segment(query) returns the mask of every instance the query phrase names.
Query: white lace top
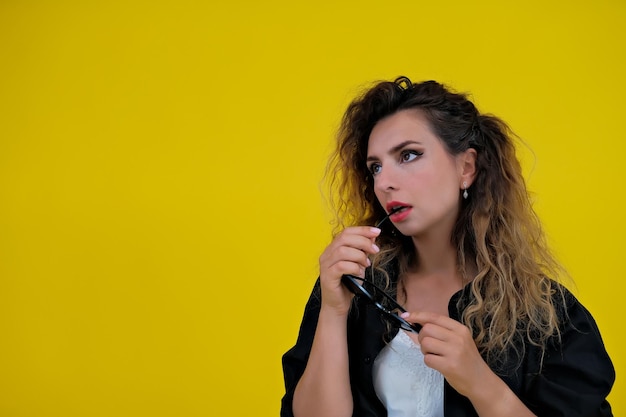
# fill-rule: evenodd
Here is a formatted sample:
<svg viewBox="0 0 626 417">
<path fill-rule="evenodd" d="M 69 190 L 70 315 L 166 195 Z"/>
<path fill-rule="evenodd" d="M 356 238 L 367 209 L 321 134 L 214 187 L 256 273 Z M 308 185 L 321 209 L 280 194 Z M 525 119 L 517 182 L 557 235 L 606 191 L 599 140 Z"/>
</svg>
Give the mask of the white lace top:
<svg viewBox="0 0 626 417">
<path fill-rule="evenodd" d="M 404 331 L 400 330 L 394 339 L 384 347 L 375 360 L 373 368 L 373 377 L 374 387 L 378 397 L 387 409 L 388 417 L 443 417 L 443 376 L 439 372 L 428 367 L 424 363 L 424 358 L 420 348 Z"/>
</svg>

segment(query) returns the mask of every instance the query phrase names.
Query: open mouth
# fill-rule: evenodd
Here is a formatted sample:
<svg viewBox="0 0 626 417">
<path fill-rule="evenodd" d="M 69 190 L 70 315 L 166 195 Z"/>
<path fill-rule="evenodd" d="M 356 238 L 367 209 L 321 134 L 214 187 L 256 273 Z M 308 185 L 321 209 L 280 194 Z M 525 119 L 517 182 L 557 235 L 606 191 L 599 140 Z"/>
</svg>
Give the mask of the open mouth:
<svg viewBox="0 0 626 417">
<path fill-rule="evenodd" d="M 389 216 L 402 212 L 411 208 L 411 206 L 407 205 L 394 205 L 388 207 L 388 214 Z"/>
<path fill-rule="evenodd" d="M 396 206 L 389 211 L 389 215 L 392 215 L 406 210 L 410 208 L 410 206 Z"/>
</svg>

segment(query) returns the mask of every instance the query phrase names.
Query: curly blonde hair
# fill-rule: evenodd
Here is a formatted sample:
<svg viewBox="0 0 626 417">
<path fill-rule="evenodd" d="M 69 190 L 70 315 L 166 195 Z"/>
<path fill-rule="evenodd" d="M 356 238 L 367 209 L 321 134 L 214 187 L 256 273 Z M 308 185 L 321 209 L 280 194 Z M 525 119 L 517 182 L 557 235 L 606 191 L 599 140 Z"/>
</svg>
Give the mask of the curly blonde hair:
<svg viewBox="0 0 626 417">
<path fill-rule="evenodd" d="M 377 83 L 349 105 L 340 126 L 336 151 L 331 159 L 327 173 L 331 190 L 331 201 L 336 215 L 335 234 L 347 226 L 374 224 L 387 214 L 374 195 L 373 180 L 365 164 L 369 137 L 376 122 L 403 109 L 420 109 L 450 154 L 456 155 L 470 148 L 476 149 L 476 178 L 470 189 L 471 198 L 461 200 L 460 212 L 451 237 L 457 249 L 459 270 L 463 273 L 470 262 L 478 267 L 478 273 L 471 283 L 471 303 L 463 309 L 462 322 L 472 330 L 477 347 L 487 358 L 496 361 L 512 349 L 519 352 L 519 341 L 545 346 L 549 338 L 560 332 L 554 294 L 562 289 L 553 282 L 565 273 L 548 248 L 541 224 L 532 207 L 513 142 L 514 135 L 503 121 L 493 115 L 481 114 L 466 95 L 453 92 L 433 80 L 415 84 L 405 77 L 401 77 L 392 82 L 386 81 Z M 388 290 L 392 284 L 387 273 L 391 265 L 395 265 L 400 277 L 418 262 L 411 238 L 397 233 L 390 222 L 386 222 L 377 242 L 381 249 L 372 261 Z"/>
</svg>

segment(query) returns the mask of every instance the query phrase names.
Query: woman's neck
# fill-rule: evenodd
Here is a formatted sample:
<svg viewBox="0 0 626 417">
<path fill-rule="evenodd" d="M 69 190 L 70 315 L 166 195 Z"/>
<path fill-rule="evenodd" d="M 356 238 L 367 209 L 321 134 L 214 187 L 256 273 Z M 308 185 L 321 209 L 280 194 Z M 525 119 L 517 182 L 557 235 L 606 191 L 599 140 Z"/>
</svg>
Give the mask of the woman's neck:
<svg viewBox="0 0 626 417">
<path fill-rule="evenodd" d="M 425 281 L 435 281 L 440 285 L 457 287 L 458 286 L 462 287 L 472 281 L 478 272 L 477 266 L 474 259 L 468 258 L 464 258 L 462 268 L 459 264 L 459 259 L 458 248 L 452 244 L 449 240 L 437 238 L 427 239 L 423 237 L 417 238 L 413 237 L 413 241 L 416 254 L 415 258 L 415 264 L 407 271 L 405 279 Z"/>
<path fill-rule="evenodd" d="M 448 239 L 444 239 L 431 237 L 422 237 L 418 238 L 414 237 L 413 240 L 417 262 L 412 272 L 421 276 L 440 275 L 456 276 L 458 273 L 458 257 L 457 250 Z"/>
</svg>

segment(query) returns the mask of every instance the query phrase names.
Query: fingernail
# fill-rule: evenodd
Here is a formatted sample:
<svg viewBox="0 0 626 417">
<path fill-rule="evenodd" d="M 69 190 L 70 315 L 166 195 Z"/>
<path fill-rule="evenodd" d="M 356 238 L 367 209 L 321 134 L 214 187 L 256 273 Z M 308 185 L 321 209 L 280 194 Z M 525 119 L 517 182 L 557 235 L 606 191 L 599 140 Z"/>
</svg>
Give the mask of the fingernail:
<svg viewBox="0 0 626 417">
<path fill-rule="evenodd" d="M 371 261 L 368 257 L 367 259 L 367 265 L 368 267 L 371 266 Z"/>
<path fill-rule="evenodd" d="M 376 254 L 377 253 L 380 251 L 380 250 L 378 246 L 374 244 L 373 243 L 372 247 Z"/>
<path fill-rule="evenodd" d="M 379 235 L 381 233 L 381 229 L 380 228 L 372 227 L 371 229 L 372 233 L 377 234 L 375 235 Z"/>
<path fill-rule="evenodd" d="M 410 315 L 410 313 L 408 312 L 404 312 L 399 316 L 405 319 L 409 317 Z"/>
</svg>

